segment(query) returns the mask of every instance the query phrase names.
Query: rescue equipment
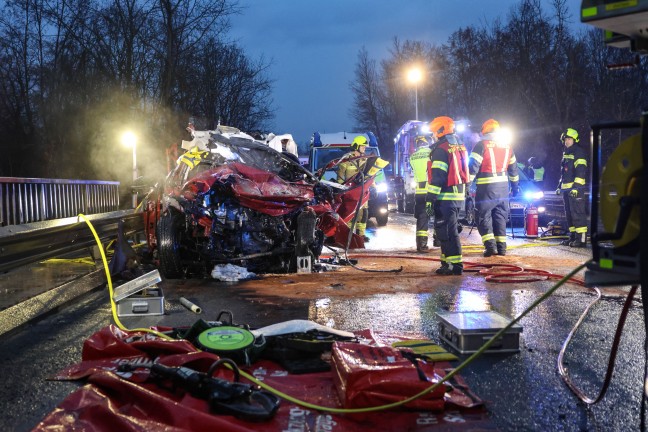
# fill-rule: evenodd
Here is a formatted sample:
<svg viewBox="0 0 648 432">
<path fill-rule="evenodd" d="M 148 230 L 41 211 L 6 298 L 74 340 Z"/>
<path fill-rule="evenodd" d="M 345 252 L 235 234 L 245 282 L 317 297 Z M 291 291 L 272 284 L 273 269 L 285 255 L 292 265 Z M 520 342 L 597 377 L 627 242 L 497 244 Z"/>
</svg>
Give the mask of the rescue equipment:
<svg viewBox="0 0 648 432">
<path fill-rule="evenodd" d="M 229 326 L 221 326 L 212 328 L 204 331 L 199 335 L 197 341 L 199 346 L 204 350 L 215 353 L 224 357 L 236 356 L 240 353 L 251 348 L 254 343 L 255 339 L 252 333 L 248 330 L 241 328 Z"/>
<path fill-rule="evenodd" d="M 409 356 L 394 348 L 383 346 L 370 346 L 363 344 L 347 342 L 334 342 L 332 353 L 332 364 L 333 380 L 340 400 L 345 408 L 357 408 L 374 406 L 395 402 L 414 395 L 430 387 L 431 383 L 440 381 L 440 377 L 435 374 L 433 364 L 419 362 L 411 351 Z M 406 404 L 404 407 L 437 411 L 443 409 L 446 386 L 439 386 L 438 388 L 415 400 Z"/>
<path fill-rule="evenodd" d="M 527 238 L 534 238 L 538 237 L 538 209 L 534 205 L 530 203 L 525 207 L 524 212 L 524 226 L 525 234 Z"/>
<path fill-rule="evenodd" d="M 220 414 L 232 415 L 237 418 L 249 421 L 262 421 L 269 420 L 275 416 L 280 404 L 280 399 L 273 394 L 248 384 L 237 382 L 232 382 L 211 376 L 218 366 L 229 363 L 235 373 L 235 381 L 239 380 L 239 372 L 237 366 L 226 359 L 221 359 L 214 363 L 206 373 L 199 372 L 184 366 L 176 367 L 169 367 L 155 362 L 151 367 L 151 378 L 158 381 L 163 380 L 168 380 L 172 382 L 174 389 L 179 388 L 189 393 L 193 396 L 207 401 L 211 411 Z"/>
<path fill-rule="evenodd" d="M 643 160 L 642 148 L 645 144 L 648 127 L 645 114 L 640 122 L 629 122 L 609 123 L 592 126 L 593 140 L 591 218 L 591 230 L 593 263 L 589 265 L 585 277 L 587 286 L 624 285 L 639 284 L 641 279 L 640 262 L 641 253 L 640 206 Z M 626 139 L 613 151 L 600 173 L 599 180 L 601 129 L 622 129 L 624 128 L 642 128 L 642 132 Z M 604 232 L 599 232 L 599 219 L 604 228 Z"/>
<path fill-rule="evenodd" d="M 483 345 L 511 323 L 511 319 L 493 311 L 481 311 L 477 312 L 437 312 L 436 316 L 439 322 L 439 330 L 440 338 L 455 350 L 462 354 L 471 354 L 477 352 Z M 514 324 L 510 329 L 495 340 L 486 353 L 502 353 L 519 352 L 519 335 L 523 329 L 520 325 Z"/>
</svg>

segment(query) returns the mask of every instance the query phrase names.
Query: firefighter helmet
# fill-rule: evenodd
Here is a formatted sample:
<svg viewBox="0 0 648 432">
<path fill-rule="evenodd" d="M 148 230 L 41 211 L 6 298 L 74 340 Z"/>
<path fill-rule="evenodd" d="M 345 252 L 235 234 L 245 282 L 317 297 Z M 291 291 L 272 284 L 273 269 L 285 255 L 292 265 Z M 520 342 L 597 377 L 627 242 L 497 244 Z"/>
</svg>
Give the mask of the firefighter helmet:
<svg viewBox="0 0 648 432">
<path fill-rule="evenodd" d="M 354 138 L 354 139 L 351 145 L 351 146 L 354 150 L 358 150 L 360 146 L 367 146 L 368 144 L 367 138 L 363 135 L 359 135 Z"/>
<path fill-rule="evenodd" d="M 455 125 L 453 120 L 449 117 L 445 116 L 440 116 L 442 117 L 437 117 L 430 122 L 429 128 L 435 138 L 438 139 L 450 133 L 454 133 Z"/>
<path fill-rule="evenodd" d="M 571 128 L 567 128 L 566 132 L 562 133 L 561 136 L 561 141 L 563 141 L 564 142 L 566 138 L 572 138 L 576 144 L 579 142 L 579 137 L 578 133 L 575 129 Z"/>
<path fill-rule="evenodd" d="M 416 147 L 422 147 L 429 146 L 430 144 L 428 137 L 424 136 L 417 136 L 415 141 L 416 143 Z"/>
<path fill-rule="evenodd" d="M 484 122 L 482 126 L 481 133 L 483 135 L 494 132 L 500 128 L 500 127 L 499 123 L 495 120 L 493 119 L 489 119 Z"/>
</svg>

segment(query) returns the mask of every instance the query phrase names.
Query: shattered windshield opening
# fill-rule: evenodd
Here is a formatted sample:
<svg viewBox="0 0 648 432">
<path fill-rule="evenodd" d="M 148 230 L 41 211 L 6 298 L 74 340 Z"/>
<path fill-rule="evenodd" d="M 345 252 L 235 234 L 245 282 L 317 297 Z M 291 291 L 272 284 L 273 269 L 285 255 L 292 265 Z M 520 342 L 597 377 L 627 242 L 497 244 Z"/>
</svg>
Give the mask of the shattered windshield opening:
<svg viewBox="0 0 648 432">
<path fill-rule="evenodd" d="M 266 145 L 245 138 L 237 137 L 228 137 L 218 134 L 213 134 L 210 141 L 212 148 L 211 152 L 219 159 L 216 163 L 239 162 L 277 175 L 284 180 L 291 182 L 302 180 L 310 181 L 311 182 L 315 180 L 311 173 L 299 164 L 277 152 Z"/>
</svg>

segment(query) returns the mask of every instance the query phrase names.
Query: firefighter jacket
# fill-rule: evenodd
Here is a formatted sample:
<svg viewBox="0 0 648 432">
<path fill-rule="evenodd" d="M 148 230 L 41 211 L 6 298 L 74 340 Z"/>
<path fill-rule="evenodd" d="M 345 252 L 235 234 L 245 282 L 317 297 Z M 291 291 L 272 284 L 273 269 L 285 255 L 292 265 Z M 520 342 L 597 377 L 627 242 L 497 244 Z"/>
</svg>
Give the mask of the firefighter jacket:
<svg viewBox="0 0 648 432">
<path fill-rule="evenodd" d="M 363 169 L 365 164 L 367 160 L 366 158 L 359 158 L 362 154 L 356 151 L 351 151 L 343 156 L 340 163 L 338 164 L 337 175 L 337 182 L 342 184 L 352 177 L 361 169 Z M 346 160 L 348 159 L 354 159 L 352 160 Z"/>
<path fill-rule="evenodd" d="M 432 150 L 430 158 L 431 162 L 428 172 L 428 180 L 426 201 L 431 201 L 435 200 L 455 202 L 458 208 L 464 205 L 466 187 L 469 182 L 468 155 L 466 148 L 458 139 L 455 134 L 448 134 L 435 143 L 435 148 Z"/>
<path fill-rule="evenodd" d="M 562 191 L 574 189 L 584 192 L 586 188 L 586 179 L 588 171 L 587 167 L 586 150 L 575 143 L 568 148 L 565 148 L 561 163 L 561 177 L 559 187 Z"/>
<path fill-rule="evenodd" d="M 470 180 L 476 182 L 477 188 L 481 185 L 489 185 L 489 189 L 506 191 L 508 194 L 508 182 L 510 181 L 513 188 L 517 187 L 519 180 L 518 166 L 515 155 L 509 144 L 502 143 L 492 139 L 492 134 L 485 134 L 483 140 L 478 142 L 471 152 L 469 169 L 470 173 Z"/>
<path fill-rule="evenodd" d="M 429 147 L 423 146 L 417 149 L 410 157 L 409 162 L 412 168 L 416 185 L 415 195 L 427 194 L 428 168 L 428 164 L 432 150 Z"/>
</svg>

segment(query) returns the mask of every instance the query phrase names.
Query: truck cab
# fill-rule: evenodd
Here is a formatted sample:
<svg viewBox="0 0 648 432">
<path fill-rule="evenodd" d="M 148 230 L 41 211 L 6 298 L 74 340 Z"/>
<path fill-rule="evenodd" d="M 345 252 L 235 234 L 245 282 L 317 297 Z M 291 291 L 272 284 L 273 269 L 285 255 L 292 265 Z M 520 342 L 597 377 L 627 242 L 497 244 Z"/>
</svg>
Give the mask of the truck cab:
<svg viewBox="0 0 648 432">
<path fill-rule="evenodd" d="M 352 150 L 351 145 L 353 141 L 357 136 L 362 135 L 366 137 L 369 143 L 366 149 L 365 155 L 381 156 L 375 135 L 371 132 L 363 133 L 344 132 L 336 133 L 326 133 L 322 134 L 315 132 L 311 138 L 308 168 L 314 173 L 323 168 L 332 161 L 340 158 Z M 388 208 L 387 197 L 388 185 L 384 174 L 381 170 L 375 177 L 374 182 L 376 188 L 372 187 L 370 191 L 370 198 L 368 203 L 369 217 L 375 217 L 378 226 L 385 226 L 388 222 Z M 321 178 L 328 181 L 336 182 L 337 174 L 336 168 L 332 168 L 323 173 Z"/>
</svg>

